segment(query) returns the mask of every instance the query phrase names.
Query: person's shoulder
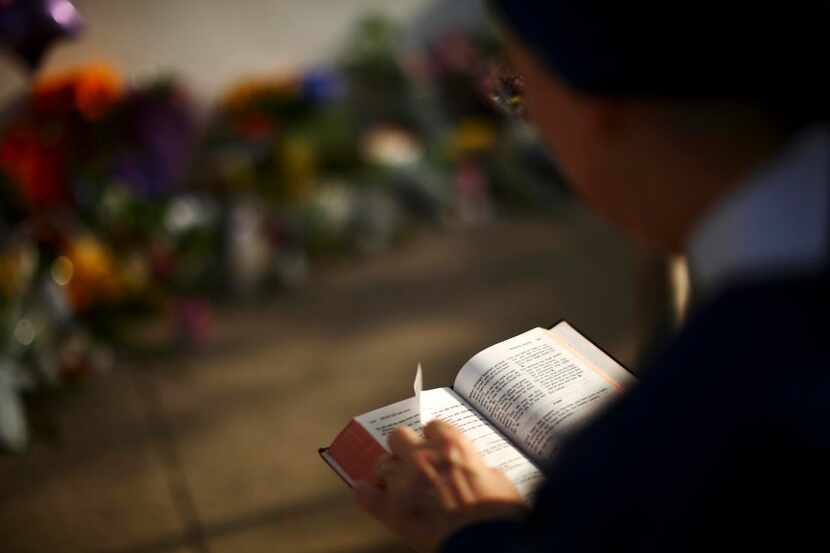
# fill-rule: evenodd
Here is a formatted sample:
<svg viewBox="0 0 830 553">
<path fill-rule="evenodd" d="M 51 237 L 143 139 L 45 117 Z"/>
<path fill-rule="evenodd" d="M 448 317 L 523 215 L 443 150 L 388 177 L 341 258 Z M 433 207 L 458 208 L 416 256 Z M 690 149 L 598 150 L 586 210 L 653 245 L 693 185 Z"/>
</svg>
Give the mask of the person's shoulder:
<svg viewBox="0 0 830 553">
<path fill-rule="evenodd" d="M 726 290 L 693 315 L 685 327 L 646 372 L 648 377 L 643 379 L 645 396 L 663 395 L 667 389 L 695 390 L 723 411 L 750 424 L 773 424 L 794 429 L 811 420 L 826 420 L 830 415 L 830 338 L 824 321 L 830 308 L 830 280 L 827 272 L 789 275 L 738 284 Z"/>
<path fill-rule="evenodd" d="M 734 284 L 692 314 L 687 324 L 669 346 L 663 361 L 668 362 L 679 356 L 717 355 L 742 356 L 746 358 L 777 359 L 782 355 L 797 356 L 830 355 L 830 341 L 823 321 L 830 308 L 830 279 L 827 271 L 813 273 L 787 274 Z"/>
<path fill-rule="evenodd" d="M 678 335 L 644 372 L 639 384 L 584 429 L 571 437 L 547 467 L 548 481 L 540 491 L 530 525 L 537 539 L 557 550 L 588 549 L 605 550 L 614 546 L 631 549 L 655 539 L 676 549 L 697 550 L 700 541 L 715 539 L 751 539 L 758 520 L 780 521 L 764 538 L 792 537 L 787 530 L 808 515 L 793 506 L 800 493 L 817 495 L 803 484 L 821 480 L 825 470 L 830 432 L 830 387 L 830 347 L 821 320 L 827 308 L 827 275 L 793 275 L 737 284 L 697 311 Z"/>
<path fill-rule="evenodd" d="M 823 270 L 819 272 L 784 273 L 751 280 L 738 281 L 719 294 L 695 314 L 697 318 L 706 318 L 716 314 L 720 316 L 725 312 L 737 314 L 756 316 L 765 314 L 762 310 L 769 310 L 770 315 L 790 314 L 799 317 L 816 315 L 818 309 L 826 308 L 830 299 L 830 272 Z"/>
</svg>

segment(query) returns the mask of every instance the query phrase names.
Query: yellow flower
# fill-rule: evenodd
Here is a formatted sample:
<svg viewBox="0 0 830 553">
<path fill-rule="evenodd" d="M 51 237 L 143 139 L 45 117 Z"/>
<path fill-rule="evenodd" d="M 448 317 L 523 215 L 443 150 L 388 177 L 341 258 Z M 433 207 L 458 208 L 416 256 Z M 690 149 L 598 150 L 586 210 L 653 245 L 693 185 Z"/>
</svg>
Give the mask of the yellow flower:
<svg viewBox="0 0 830 553">
<path fill-rule="evenodd" d="M 127 257 L 122 264 L 121 268 L 120 279 L 127 291 L 132 294 L 138 294 L 146 290 L 150 280 L 149 267 L 146 259 L 140 254 L 134 253 Z"/>
<path fill-rule="evenodd" d="M 114 259 L 109 249 L 92 235 L 86 235 L 79 238 L 70 244 L 65 257 L 72 266 L 72 276 L 67 284 L 70 301 L 78 310 L 83 310 L 100 301 L 111 301 L 120 296 L 122 291 L 122 285 L 116 273 Z"/>
<path fill-rule="evenodd" d="M 306 200 L 312 196 L 315 181 L 316 165 L 315 153 L 312 145 L 305 139 L 298 137 L 291 137 L 284 140 L 279 150 L 279 160 L 281 172 L 284 178 L 283 189 L 286 194 L 286 199 L 290 201 L 301 201 Z"/>
<path fill-rule="evenodd" d="M 462 122 L 455 131 L 452 140 L 453 149 L 455 154 L 477 153 L 489 150 L 495 145 L 497 138 L 497 133 L 493 125 L 485 121 L 474 119 L 469 119 Z"/>
<path fill-rule="evenodd" d="M 23 287 L 34 271 L 36 260 L 36 253 L 30 248 L 13 248 L 12 250 L 0 255 L 0 294 L 7 298 L 11 298 L 23 293 Z"/>
</svg>

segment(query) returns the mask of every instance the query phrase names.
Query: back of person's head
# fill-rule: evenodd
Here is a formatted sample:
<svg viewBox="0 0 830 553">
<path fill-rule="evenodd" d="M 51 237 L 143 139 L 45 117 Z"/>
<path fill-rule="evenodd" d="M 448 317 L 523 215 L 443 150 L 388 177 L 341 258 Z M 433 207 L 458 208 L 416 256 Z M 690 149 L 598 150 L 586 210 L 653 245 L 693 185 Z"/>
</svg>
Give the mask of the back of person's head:
<svg viewBox="0 0 830 553">
<path fill-rule="evenodd" d="M 826 30 L 830 4 L 824 1 L 746 2 L 701 0 L 681 2 L 620 2 L 605 0 L 489 0 L 493 13 L 552 71 L 570 86 L 584 93 L 609 97 L 668 99 L 695 103 L 715 100 L 721 103 L 726 100 L 765 106 L 776 112 L 807 120 L 827 117 L 828 89 L 826 83 Z"/>
<path fill-rule="evenodd" d="M 507 39 L 509 54 L 524 80 L 530 114 L 576 190 L 609 219 L 664 249 L 681 250 L 693 221 L 729 187 L 734 186 L 799 131 L 827 119 L 830 90 L 825 83 L 823 27 L 827 25 L 828 3 L 820 1 L 779 3 L 714 1 L 676 2 L 621 2 L 593 0 L 489 0 L 490 8 Z"/>
</svg>

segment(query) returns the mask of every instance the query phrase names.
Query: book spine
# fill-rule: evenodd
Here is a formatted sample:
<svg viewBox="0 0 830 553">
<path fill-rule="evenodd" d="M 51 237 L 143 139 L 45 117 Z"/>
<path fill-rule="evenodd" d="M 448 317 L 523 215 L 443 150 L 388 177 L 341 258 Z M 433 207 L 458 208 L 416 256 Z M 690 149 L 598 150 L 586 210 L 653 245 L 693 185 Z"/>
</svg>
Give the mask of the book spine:
<svg viewBox="0 0 830 553">
<path fill-rule="evenodd" d="M 338 464 L 340 468 L 352 482 L 373 480 L 375 466 L 380 457 L 387 452 L 385 448 L 373 438 L 369 432 L 359 423 L 353 420 L 336 438 L 326 452 L 329 457 Z"/>
</svg>

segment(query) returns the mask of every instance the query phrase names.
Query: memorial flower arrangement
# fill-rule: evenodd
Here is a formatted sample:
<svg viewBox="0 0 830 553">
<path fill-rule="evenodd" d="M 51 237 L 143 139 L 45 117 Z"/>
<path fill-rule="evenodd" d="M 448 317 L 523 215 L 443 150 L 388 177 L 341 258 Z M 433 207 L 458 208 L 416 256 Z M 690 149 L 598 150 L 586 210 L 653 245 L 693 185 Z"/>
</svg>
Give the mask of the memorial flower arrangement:
<svg viewBox="0 0 830 553">
<path fill-rule="evenodd" d="M 121 355 L 179 352 L 210 340 L 213 304 L 218 301 L 260 298 L 279 288 L 297 288 L 325 258 L 367 255 L 393 246 L 421 224 L 481 223 L 507 205 L 551 200 L 526 183 L 556 178 L 551 167 L 540 161 L 533 172 L 524 167 L 533 150 L 533 139 L 499 116 L 476 90 L 477 68 L 490 62 L 496 47 L 478 37 L 452 35 L 415 54 L 400 52 L 400 30 L 386 20 L 371 17 L 358 25 L 338 56 L 326 65 L 279 75 L 265 75 L 234 84 L 210 109 L 197 109 L 185 86 L 173 77 L 128 85 L 117 71 L 103 64 L 89 65 L 53 75 L 34 75 L 29 90 L 0 111 L 0 439 L 0 449 L 22 451 L 30 440 L 25 398 L 49 390 L 61 390 L 111 368 Z M 82 24 L 69 0 L 17 1 L 0 4 L 0 45 L 33 71 L 53 41 L 79 32 Z"/>
</svg>

